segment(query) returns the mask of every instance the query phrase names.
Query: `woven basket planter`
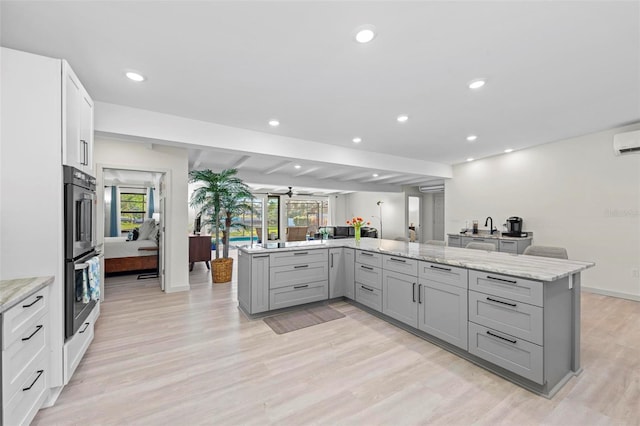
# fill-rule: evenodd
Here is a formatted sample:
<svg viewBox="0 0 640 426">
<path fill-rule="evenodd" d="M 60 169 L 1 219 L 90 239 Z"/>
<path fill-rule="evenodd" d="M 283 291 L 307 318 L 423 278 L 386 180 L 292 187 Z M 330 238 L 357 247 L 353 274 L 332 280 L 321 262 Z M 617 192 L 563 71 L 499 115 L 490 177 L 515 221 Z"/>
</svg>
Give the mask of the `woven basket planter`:
<svg viewBox="0 0 640 426">
<path fill-rule="evenodd" d="M 212 269 L 211 267 L 212 277 L 213 283 L 224 283 L 232 281 L 233 259 L 231 258 L 219 258 L 211 261 Z"/>
</svg>

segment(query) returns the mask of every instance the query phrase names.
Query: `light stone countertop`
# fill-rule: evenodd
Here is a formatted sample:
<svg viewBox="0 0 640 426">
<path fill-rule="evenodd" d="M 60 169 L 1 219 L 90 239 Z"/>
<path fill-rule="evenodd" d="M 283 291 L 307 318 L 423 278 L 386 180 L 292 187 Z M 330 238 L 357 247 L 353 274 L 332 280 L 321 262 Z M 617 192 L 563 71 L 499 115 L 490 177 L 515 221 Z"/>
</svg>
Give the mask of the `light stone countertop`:
<svg viewBox="0 0 640 426">
<path fill-rule="evenodd" d="M 533 238 L 532 232 L 528 232 L 528 237 L 514 237 L 503 235 L 499 232 L 496 231 L 494 234 L 491 234 L 487 231 L 479 231 L 478 235 L 471 232 L 461 233 L 448 233 L 447 236 L 470 237 L 475 238 L 492 239 L 515 240 L 527 240 Z"/>
<path fill-rule="evenodd" d="M 0 314 L 4 312 L 19 303 L 26 298 L 55 281 L 53 276 L 45 276 L 43 277 L 34 277 L 5 280 L 0 281 Z"/>
<path fill-rule="evenodd" d="M 595 263 L 591 262 L 519 255 L 493 251 L 493 252 L 444 246 L 439 246 L 390 240 L 385 240 L 369 238 L 362 238 L 359 243 L 352 239 L 320 240 L 285 243 L 272 243 L 265 246 L 258 244 L 239 247 L 241 251 L 248 254 L 261 254 L 273 252 L 328 248 L 348 247 L 385 254 L 422 260 L 447 265 L 544 281 L 554 281 L 595 266 Z"/>
</svg>

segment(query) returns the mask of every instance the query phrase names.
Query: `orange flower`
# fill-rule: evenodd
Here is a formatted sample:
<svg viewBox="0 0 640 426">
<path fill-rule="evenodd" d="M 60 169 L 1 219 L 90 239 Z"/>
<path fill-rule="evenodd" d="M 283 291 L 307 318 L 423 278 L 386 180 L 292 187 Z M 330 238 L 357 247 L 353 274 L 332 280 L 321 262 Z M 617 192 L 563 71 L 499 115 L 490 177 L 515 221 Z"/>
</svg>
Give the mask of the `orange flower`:
<svg viewBox="0 0 640 426">
<path fill-rule="evenodd" d="M 348 224 L 350 224 L 352 223 L 348 220 L 347 219 L 346 224 L 350 225 Z"/>
<path fill-rule="evenodd" d="M 369 225 L 372 223 L 369 221 L 367 221 L 366 224 Z"/>
</svg>

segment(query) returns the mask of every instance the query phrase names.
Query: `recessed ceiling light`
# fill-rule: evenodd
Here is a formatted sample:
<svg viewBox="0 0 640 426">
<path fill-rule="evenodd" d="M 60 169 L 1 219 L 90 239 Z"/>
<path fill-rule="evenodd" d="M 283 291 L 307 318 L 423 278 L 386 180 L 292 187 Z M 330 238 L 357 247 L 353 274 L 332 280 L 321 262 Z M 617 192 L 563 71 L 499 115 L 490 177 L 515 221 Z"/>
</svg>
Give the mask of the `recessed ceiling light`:
<svg viewBox="0 0 640 426">
<path fill-rule="evenodd" d="M 477 138 L 477 136 L 475 135 L 471 135 L 467 136 L 466 140 L 471 142 L 476 140 Z"/>
<path fill-rule="evenodd" d="M 403 123 L 407 121 L 409 117 L 406 115 L 402 114 L 397 117 L 397 121 Z"/>
<path fill-rule="evenodd" d="M 472 81 L 471 81 L 468 86 L 471 89 L 478 89 L 482 87 L 486 84 L 486 81 L 483 79 L 477 79 Z"/>
<path fill-rule="evenodd" d="M 355 40 L 360 43 L 367 43 L 372 41 L 376 37 L 375 28 L 371 25 L 367 25 L 356 28 Z"/>
<path fill-rule="evenodd" d="M 356 137 L 351 140 L 355 143 L 359 143 L 362 142 L 362 138 L 358 137 Z"/>
<path fill-rule="evenodd" d="M 512 149 L 508 148 L 510 149 L 505 149 L 504 151 L 505 153 L 509 153 L 513 151 L 513 149 Z"/>
<path fill-rule="evenodd" d="M 371 175 L 374 177 L 378 177 L 380 175 L 376 173 L 375 173 Z"/>
<path fill-rule="evenodd" d="M 301 167 L 301 165 L 297 164 L 295 165 L 294 166 L 295 169 L 300 169 Z"/>
<path fill-rule="evenodd" d="M 273 119 L 268 122 L 268 123 L 270 126 L 275 127 L 279 126 L 280 122 L 277 120 Z"/>
<path fill-rule="evenodd" d="M 468 162 L 474 161 L 474 158 L 470 158 L 472 157 L 468 158 L 465 160 Z"/>
<path fill-rule="evenodd" d="M 141 82 L 145 81 L 146 78 L 142 75 L 138 73 L 134 72 L 126 72 L 126 77 L 133 81 L 137 82 Z"/>
</svg>

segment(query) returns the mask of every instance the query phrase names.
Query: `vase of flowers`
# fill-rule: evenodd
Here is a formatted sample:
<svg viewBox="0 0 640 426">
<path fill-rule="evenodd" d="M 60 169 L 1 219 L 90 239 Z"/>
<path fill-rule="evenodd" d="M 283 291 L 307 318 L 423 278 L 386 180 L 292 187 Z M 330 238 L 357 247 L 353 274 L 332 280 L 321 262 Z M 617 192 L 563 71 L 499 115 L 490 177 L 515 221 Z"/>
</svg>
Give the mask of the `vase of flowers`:
<svg viewBox="0 0 640 426">
<path fill-rule="evenodd" d="M 355 231 L 355 242 L 359 242 L 361 238 L 361 228 L 365 223 L 364 219 L 361 217 L 354 217 L 350 220 L 347 220 L 346 223 L 353 226 Z M 366 225 L 370 225 L 370 221 L 366 221 Z"/>
</svg>

